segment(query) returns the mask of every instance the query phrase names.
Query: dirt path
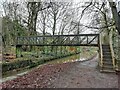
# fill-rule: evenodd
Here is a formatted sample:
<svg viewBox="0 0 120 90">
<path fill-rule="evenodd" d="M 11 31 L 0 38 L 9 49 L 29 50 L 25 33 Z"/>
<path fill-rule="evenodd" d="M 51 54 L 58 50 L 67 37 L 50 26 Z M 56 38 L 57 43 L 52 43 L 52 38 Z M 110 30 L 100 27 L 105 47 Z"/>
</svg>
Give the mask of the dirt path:
<svg viewBox="0 0 120 90">
<path fill-rule="evenodd" d="M 89 61 L 88 61 L 81 63 L 76 63 L 76 65 L 68 71 L 63 74 L 58 78 L 52 82 L 52 84 L 53 82 L 52 87 L 58 88 L 62 88 L 60 87 L 65 88 L 118 88 L 118 78 L 116 74 L 110 73 L 112 74 L 108 73 L 100 73 L 97 68 L 97 63 L 98 65 L 97 58 L 96 56 L 95 58 Z"/>
<path fill-rule="evenodd" d="M 95 58 L 89 61 L 83 62 L 77 62 L 61 64 L 51 65 L 47 65 L 37 68 L 34 70 L 23 76 L 21 76 L 13 80 L 12 80 L 2 83 L 2 87 L 5 88 L 26 88 L 24 87 L 31 88 L 65 88 L 117 88 L 118 86 L 118 78 L 116 74 L 111 73 L 100 73 L 97 68 L 96 69 L 98 63 L 97 62 L 97 57 L 95 57 Z"/>
</svg>

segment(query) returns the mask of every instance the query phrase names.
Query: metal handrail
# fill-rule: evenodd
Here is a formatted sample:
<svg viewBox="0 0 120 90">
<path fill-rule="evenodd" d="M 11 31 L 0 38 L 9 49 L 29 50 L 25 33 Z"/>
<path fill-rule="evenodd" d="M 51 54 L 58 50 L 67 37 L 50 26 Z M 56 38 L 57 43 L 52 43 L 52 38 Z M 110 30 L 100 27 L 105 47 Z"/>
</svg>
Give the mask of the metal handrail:
<svg viewBox="0 0 120 90">
<path fill-rule="evenodd" d="M 112 38 L 113 33 L 112 35 L 113 30 L 111 30 L 109 37 L 109 39 L 110 43 L 109 41 L 111 53 L 112 57 L 113 67 L 116 68 L 115 60 L 115 56 L 113 48 L 113 47 L 112 43 L 113 45 Z"/>
<path fill-rule="evenodd" d="M 119 53 L 118 55 L 119 50 L 118 52 L 119 48 L 119 44 L 118 46 L 119 42 L 118 40 L 119 40 L 118 32 L 116 30 L 115 34 L 113 46 L 113 49 L 115 57 L 114 56 L 115 62 L 115 69 L 118 70 L 118 61 Z M 116 44 L 116 39 L 118 42 Z M 115 52 L 116 52 L 116 53 L 115 54 Z"/>
<path fill-rule="evenodd" d="M 101 33 L 99 37 L 100 47 L 100 66 L 103 67 L 103 53 L 102 46 L 102 42 Z"/>
</svg>

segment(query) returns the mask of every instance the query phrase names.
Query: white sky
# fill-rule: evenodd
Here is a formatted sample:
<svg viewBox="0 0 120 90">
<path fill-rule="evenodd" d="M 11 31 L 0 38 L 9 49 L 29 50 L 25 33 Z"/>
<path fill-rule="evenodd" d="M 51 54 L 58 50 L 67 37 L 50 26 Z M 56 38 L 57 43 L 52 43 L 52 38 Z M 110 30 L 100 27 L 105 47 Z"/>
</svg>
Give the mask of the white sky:
<svg viewBox="0 0 120 90">
<path fill-rule="evenodd" d="M 76 3 L 79 3 L 79 2 L 89 2 L 90 0 L 57 0 L 57 1 L 68 2 L 72 1 Z M 0 15 L 2 15 L 3 11 L 2 5 L 1 5 L 3 1 L 5 1 L 5 0 L 0 0 Z M 11 2 L 21 2 L 26 0 L 6 0 Z M 88 19 L 83 19 L 82 22 L 86 23 L 88 21 Z M 90 30 L 87 30 L 84 33 L 91 33 L 91 31 Z M 112 0 L 117 2 L 120 1 L 120 0 Z M 38 29 L 37 31 L 39 31 Z M 36 0 L 39 1 L 39 0 Z M 49 1 L 49 0 L 46 1 Z M 98 0 L 99 1 L 99 0 Z M 101 1 L 101 0 L 100 0 Z M 117 6 L 118 6 L 118 5 Z M 119 7 L 120 8 L 120 7 Z M 0 17 L 1 17 L 1 16 Z"/>
</svg>

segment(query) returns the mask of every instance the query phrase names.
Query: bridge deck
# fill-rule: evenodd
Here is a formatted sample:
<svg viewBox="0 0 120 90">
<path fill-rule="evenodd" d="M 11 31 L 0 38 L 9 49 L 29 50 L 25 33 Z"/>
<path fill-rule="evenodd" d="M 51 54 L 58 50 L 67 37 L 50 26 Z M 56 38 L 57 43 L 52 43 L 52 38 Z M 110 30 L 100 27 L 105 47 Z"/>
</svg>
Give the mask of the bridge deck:
<svg viewBox="0 0 120 90">
<path fill-rule="evenodd" d="M 16 45 L 18 46 L 19 45 L 23 45 L 38 46 L 98 46 L 99 44 L 99 34 L 79 34 L 77 35 L 54 35 L 38 36 L 23 36 L 17 37 Z"/>
</svg>

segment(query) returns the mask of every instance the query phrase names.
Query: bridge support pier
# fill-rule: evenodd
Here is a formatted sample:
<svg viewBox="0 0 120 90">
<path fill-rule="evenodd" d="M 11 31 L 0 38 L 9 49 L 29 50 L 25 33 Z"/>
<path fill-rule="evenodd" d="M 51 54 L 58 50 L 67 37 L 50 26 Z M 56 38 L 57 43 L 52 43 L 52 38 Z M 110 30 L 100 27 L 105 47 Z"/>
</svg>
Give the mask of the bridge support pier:
<svg viewBox="0 0 120 90">
<path fill-rule="evenodd" d="M 18 58 L 18 53 L 22 54 L 19 52 L 21 52 L 20 49 L 22 46 L 16 45 L 16 58 Z"/>
</svg>

